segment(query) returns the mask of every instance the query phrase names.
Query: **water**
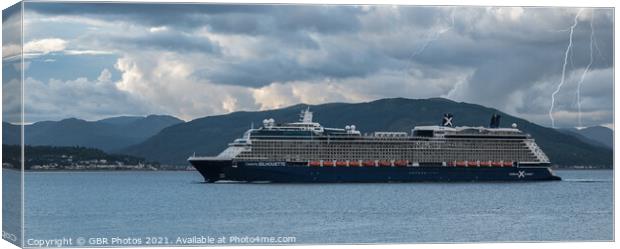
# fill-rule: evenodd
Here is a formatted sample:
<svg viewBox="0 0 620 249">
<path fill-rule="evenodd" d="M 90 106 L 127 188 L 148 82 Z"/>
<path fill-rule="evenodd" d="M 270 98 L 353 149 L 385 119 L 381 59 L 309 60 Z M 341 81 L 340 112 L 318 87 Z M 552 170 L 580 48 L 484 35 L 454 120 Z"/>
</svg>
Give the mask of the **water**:
<svg viewBox="0 0 620 249">
<path fill-rule="evenodd" d="M 392 243 L 522 241 L 554 241 L 613 240 L 613 172 L 608 170 L 573 171 L 563 170 L 557 172 L 565 181 L 514 183 L 424 183 L 358 184 L 249 184 L 237 183 L 203 184 L 201 176 L 196 172 L 27 172 L 26 177 L 26 196 L 25 239 L 51 239 L 65 237 L 164 236 L 174 241 L 179 236 L 294 236 L 296 243 L 308 244 L 325 243 Z"/>
</svg>

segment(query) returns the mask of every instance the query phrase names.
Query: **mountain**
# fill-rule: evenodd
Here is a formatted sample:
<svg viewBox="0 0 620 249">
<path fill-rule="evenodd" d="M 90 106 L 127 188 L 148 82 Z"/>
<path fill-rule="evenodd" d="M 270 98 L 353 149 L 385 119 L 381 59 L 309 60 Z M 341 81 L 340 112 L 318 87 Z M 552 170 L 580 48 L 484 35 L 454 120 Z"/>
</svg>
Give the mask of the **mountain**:
<svg viewBox="0 0 620 249">
<path fill-rule="evenodd" d="M 136 121 L 144 118 L 145 117 L 137 116 L 119 116 L 117 117 L 113 117 L 99 120 L 99 122 L 104 123 L 120 125 L 125 125 Z"/>
<path fill-rule="evenodd" d="M 557 129 L 561 132 L 574 136 L 582 141 L 592 145 L 613 149 L 613 131 L 609 128 L 601 126 L 592 126 L 594 127 L 589 127 L 581 129 L 573 128 L 567 128 Z"/>
<path fill-rule="evenodd" d="M 597 141 L 609 147 L 609 148 L 613 148 L 613 130 L 609 128 L 601 126 L 595 126 L 586 128 L 579 130 L 579 133 L 589 138 Z"/>
<path fill-rule="evenodd" d="M 444 113 L 453 113 L 456 126 L 488 126 L 492 114 L 496 113 L 500 114 L 503 128 L 515 122 L 519 128 L 532 135 L 554 163 L 561 165 L 589 165 L 612 166 L 613 150 L 588 144 L 573 136 L 565 134 L 554 129 L 543 127 L 522 119 L 508 115 L 497 110 L 474 104 L 460 103 L 441 98 L 425 99 L 411 99 L 395 98 L 355 104 L 335 103 L 309 106 L 314 113 L 314 120 L 327 127 L 342 127 L 354 123 L 362 133 L 378 131 L 399 131 L 410 132 L 414 125 L 438 125 Z M 251 123 L 261 124 L 264 118 L 273 118 L 278 122 L 288 122 L 297 121 L 299 112 L 308 105 L 296 105 L 282 109 L 254 112 L 237 112 L 225 115 L 211 116 L 197 119 L 164 129 L 159 133 L 143 142 L 124 149 L 122 153 L 143 157 L 148 160 L 171 164 L 187 164 L 186 160 L 191 154 L 204 155 L 215 155 L 222 151 L 233 140 L 241 136 L 249 128 Z"/>
<path fill-rule="evenodd" d="M 613 130 L 609 128 L 601 126 L 594 126 L 592 127 L 588 127 L 583 129 L 579 129 L 577 132 L 582 135 L 590 139 L 597 141 L 602 144 L 608 147 L 609 148 L 613 148 Z"/>
<path fill-rule="evenodd" d="M 58 121 L 44 121 L 25 126 L 25 144 L 30 145 L 71 146 L 81 146 L 100 149 L 107 152 L 115 152 L 120 149 L 143 141 L 159 132 L 163 129 L 176 124 L 183 123 L 183 121 L 171 116 L 153 115 L 145 117 L 121 117 L 111 118 L 95 121 L 89 121 L 73 118 L 66 119 Z M 3 136 L 3 144 L 15 144 L 19 142 L 10 136 L 5 140 Z M 12 125 L 3 123 L 3 128 L 12 129 Z"/>
</svg>

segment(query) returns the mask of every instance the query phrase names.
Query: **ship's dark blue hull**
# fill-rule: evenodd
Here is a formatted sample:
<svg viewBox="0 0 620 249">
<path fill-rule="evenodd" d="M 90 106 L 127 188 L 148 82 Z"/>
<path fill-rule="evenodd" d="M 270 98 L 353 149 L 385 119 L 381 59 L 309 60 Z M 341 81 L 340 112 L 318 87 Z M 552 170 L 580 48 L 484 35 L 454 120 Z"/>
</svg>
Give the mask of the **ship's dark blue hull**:
<svg viewBox="0 0 620 249">
<path fill-rule="evenodd" d="M 555 176 L 549 168 L 540 166 L 516 167 L 456 167 L 440 166 L 398 167 L 312 167 L 301 164 L 280 162 L 259 163 L 234 162 L 227 160 L 190 160 L 191 164 L 200 172 L 207 182 L 214 182 L 220 180 L 225 180 L 251 182 L 261 181 L 276 182 L 301 182 L 305 183 L 314 182 L 410 182 L 433 181 L 527 181 L 560 180 L 560 177 Z"/>
</svg>

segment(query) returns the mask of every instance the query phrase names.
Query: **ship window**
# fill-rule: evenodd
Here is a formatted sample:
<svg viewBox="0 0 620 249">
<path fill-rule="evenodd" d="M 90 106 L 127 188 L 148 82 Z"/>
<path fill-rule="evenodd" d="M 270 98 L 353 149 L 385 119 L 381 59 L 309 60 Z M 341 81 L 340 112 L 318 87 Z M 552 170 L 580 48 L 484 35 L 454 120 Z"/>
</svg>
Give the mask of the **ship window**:
<svg viewBox="0 0 620 249">
<path fill-rule="evenodd" d="M 415 136 L 428 137 L 432 137 L 433 135 L 433 130 L 417 130 L 414 132 Z"/>
</svg>

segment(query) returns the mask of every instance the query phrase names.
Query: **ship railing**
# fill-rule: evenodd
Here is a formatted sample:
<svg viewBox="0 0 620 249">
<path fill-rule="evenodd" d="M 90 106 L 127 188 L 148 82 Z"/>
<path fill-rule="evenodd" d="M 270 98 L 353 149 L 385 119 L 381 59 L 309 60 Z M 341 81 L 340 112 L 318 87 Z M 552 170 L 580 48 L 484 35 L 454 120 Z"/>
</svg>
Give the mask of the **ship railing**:
<svg viewBox="0 0 620 249">
<path fill-rule="evenodd" d="M 540 162 L 544 162 L 545 163 L 549 162 L 549 159 L 539 146 L 532 140 L 525 140 L 525 143 L 530 150 L 536 157 Z"/>
</svg>

